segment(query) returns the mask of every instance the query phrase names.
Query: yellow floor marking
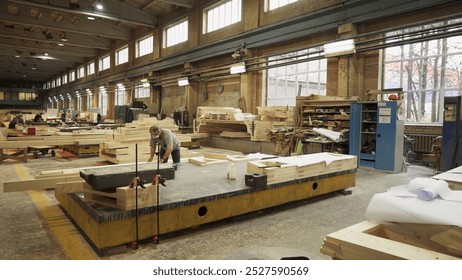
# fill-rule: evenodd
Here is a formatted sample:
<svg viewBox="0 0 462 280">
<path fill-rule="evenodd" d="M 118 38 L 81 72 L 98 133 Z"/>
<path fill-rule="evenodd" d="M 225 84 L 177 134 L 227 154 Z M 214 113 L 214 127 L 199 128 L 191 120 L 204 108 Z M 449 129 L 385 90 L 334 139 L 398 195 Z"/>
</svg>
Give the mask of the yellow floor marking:
<svg viewBox="0 0 462 280">
<path fill-rule="evenodd" d="M 39 212 L 48 225 L 53 234 L 58 242 L 62 247 L 69 259 L 74 260 L 89 260 L 100 259 L 94 251 L 71 222 L 69 220 L 56 203 L 48 198 L 43 191 L 34 191 L 32 190 L 27 192 L 35 204 Z M 32 178 L 26 171 L 21 164 L 15 164 L 14 168 L 20 179 L 24 180 Z"/>
</svg>

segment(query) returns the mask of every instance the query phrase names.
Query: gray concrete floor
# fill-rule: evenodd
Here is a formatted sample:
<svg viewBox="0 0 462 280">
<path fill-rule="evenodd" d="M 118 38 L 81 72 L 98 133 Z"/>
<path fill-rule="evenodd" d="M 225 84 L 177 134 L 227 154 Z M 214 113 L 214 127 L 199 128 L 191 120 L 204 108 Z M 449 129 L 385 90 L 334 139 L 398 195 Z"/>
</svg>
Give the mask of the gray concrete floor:
<svg viewBox="0 0 462 280">
<path fill-rule="evenodd" d="M 125 253 L 99 257 L 102 259 L 111 260 L 147 260 L 151 259 L 172 260 L 272 259 L 278 259 L 282 257 L 304 256 L 311 259 L 326 260 L 331 259 L 318 251 L 326 235 L 365 220 L 365 212 L 371 198 L 374 194 L 386 191 L 388 187 L 407 183 L 415 177 L 429 177 L 433 175 L 433 170 L 423 166 L 412 165 L 407 167 L 407 172 L 392 174 L 369 169 L 359 168 L 357 172 L 357 185 L 351 189 L 351 194 L 334 193 L 273 209 L 262 211 L 243 217 L 201 228 L 183 235 L 161 240 L 159 244 L 152 242 L 143 242 L 138 250 L 129 247 Z M 19 180 L 18 165 L 32 177 L 40 171 L 100 165 L 106 164 L 96 157 L 67 160 L 47 155 L 24 163 L 9 160 L 0 165 L 0 260 L 56 260 L 69 258 L 51 230 L 48 223 L 41 215 L 28 192 L 3 193 L 3 182 Z M 44 191 L 51 204 L 58 204 L 53 195 L 53 191 Z"/>
</svg>

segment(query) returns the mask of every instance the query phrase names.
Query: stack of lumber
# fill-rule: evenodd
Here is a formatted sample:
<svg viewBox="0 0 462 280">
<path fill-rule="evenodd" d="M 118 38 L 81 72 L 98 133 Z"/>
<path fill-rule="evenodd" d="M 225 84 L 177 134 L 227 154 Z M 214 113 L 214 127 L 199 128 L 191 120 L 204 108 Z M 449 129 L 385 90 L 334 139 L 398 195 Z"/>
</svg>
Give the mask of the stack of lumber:
<svg viewBox="0 0 462 280">
<path fill-rule="evenodd" d="M 293 125 L 294 121 L 294 107 L 292 106 L 270 106 L 266 107 L 257 107 L 258 113 L 259 117 L 260 115 L 260 120 L 264 121 L 268 121 L 279 122 L 289 125 Z"/>
<path fill-rule="evenodd" d="M 258 120 L 248 122 L 249 132 L 251 135 L 251 141 L 274 141 L 271 138 L 271 132 L 278 130 L 291 130 L 294 125 L 294 107 L 288 106 L 269 106 L 267 107 L 257 107 L 258 111 Z"/>
<path fill-rule="evenodd" d="M 118 127 L 116 131 L 111 135 L 108 135 L 103 143 L 101 143 L 99 157 L 106 161 L 108 161 L 116 164 L 125 163 L 132 163 L 136 161 L 136 146 L 138 150 L 138 161 L 144 161 L 148 159 L 150 154 L 150 137 L 149 128 L 154 125 L 158 126 L 162 128 L 166 128 L 176 132 L 178 131 L 178 126 L 174 124 L 174 120 L 172 119 L 157 120 L 157 118 L 145 117 L 138 121 L 128 124 L 124 127 Z M 181 143 L 183 142 L 188 143 L 201 138 L 208 137 L 208 134 L 204 133 L 182 134 L 175 133 Z M 192 156 L 196 156 L 198 154 L 181 147 L 181 157 L 186 158 Z"/>
<path fill-rule="evenodd" d="M 112 131 L 98 130 L 93 131 L 85 131 L 63 132 L 56 132 L 50 136 L 27 136 L 9 137 L 5 140 L 0 140 L 0 149 L 6 149 L 23 148 L 31 146 L 53 146 L 76 145 L 83 145 L 98 144 L 102 143 L 108 134 L 111 135 Z"/>
<path fill-rule="evenodd" d="M 356 169 L 357 167 L 357 160 L 356 156 L 328 153 L 317 153 L 315 154 L 311 154 L 288 157 L 280 157 L 272 159 L 257 161 L 250 161 L 247 165 L 247 173 L 267 175 L 267 180 L 268 184 L 273 184 L 293 180 L 300 179 L 347 170 Z"/>
<path fill-rule="evenodd" d="M 276 128 L 284 128 L 293 127 L 293 107 L 287 106 L 273 106 L 271 107 L 258 107 L 259 115 L 244 114 L 240 109 L 227 107 L 198 107 L 197 115 L 198 117 L 194 126 L 195 132 L 217 133 L 224 137 L 239 138 L 249 138 L 253 141 L 271 141 L 269 133 Z"/>
<path fill-rule="evenodd" d="M 139 161 L 144 161 L 148 159 L 150 151 L 150 137 L 149 128 L 154 125 L 174 131 L 178 131 L 178 126 L 175 125 L 173 119 L 169 118 L 162 120 L 158 120 L 157 118 L 145 117 L 141 117 L 139 120 L 125 124 L 125 127 L 118 127 L 112 136 L 107 137 L 103 143 L 101 143 L 99 157 L 106 161 L 118 164 L 125 163 L 135 162 L 136 158 L 136 147 L 138 150 Z"/>
<path fill-rule="evenodd" d="M 225 107 L 215 107 L 199 106 L 197 109 L 197 116 L 199 120 L 229 120 L 233 121 L 236 120 L 240 121 L 243 116 L 242 110 L 238 109 L 239 108 Z"/>
<path fill-rule="evenodd" d="M 329 256 L 335 259 L 358 260 L 399 260 L 403 259 L 412 260 L 456 260 L 462 258 L 462 229 L 456 226 L 442 225 L 419 224 L 397 223 L 381 223 L 369 221 L 364 221 L 357 224 L 327 235 L 320 249 L 321 253 Z"/>
</svg>

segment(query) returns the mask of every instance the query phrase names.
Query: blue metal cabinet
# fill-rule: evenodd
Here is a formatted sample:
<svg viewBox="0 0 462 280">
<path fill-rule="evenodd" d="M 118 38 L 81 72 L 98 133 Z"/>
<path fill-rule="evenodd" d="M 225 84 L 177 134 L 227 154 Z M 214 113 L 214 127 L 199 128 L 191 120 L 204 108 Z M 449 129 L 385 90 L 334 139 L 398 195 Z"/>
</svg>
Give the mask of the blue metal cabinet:
<svg viewBox="0 0 462 280">
<path fill-rule="evenodd" d="M 358 157 L 358 166 L 369 167 L 392 172 L 399 172 L 403 170 L 403 152 L 404 122 L 399 116 L 398 111 L 401 103 L 398 101 L 386 101 L 382 102 L 361 102 L 352 104 L 350 110 L 350 144 L 349 148 L 350 154 Z"/>
<path fill-rule="evenodd" d="M 461 96 L 455 97 L 445 97 L 444 104 L 444 117 L 442 138 L 441 159 L 441 165 L 440 167 L 441 173 L 457 167 L 461 165 L 462 161 L 462 140 L 461 136 L 462 132 L 462 111 Z"/>
</svg>

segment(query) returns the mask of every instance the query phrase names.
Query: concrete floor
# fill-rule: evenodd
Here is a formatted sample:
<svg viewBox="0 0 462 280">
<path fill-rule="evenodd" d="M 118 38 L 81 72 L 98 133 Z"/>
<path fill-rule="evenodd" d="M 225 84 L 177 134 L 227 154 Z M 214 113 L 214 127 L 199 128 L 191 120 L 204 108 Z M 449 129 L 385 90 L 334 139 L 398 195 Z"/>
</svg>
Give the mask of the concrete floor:
<svg viewBox="0 0 462 280">
<path fill-rule="evenodd" d="M 0 165 L 0 251 L 0 260 L 47 260 L 99 258 L 109 260 L 147 260 L 151 259 L 170 260 L 272 259 L 279 259 L 283 257 L 304 256 L 311 259 L 326 260 L 331 259 L 320 253 L 319 249 L 326 235 L 364 220 L 366 209 L 371 198 L 374 194 L 386 191 L 388 187 L 407 183 L 415 177 L 429 177 L 433 175 L 433 170 L 427 167 L 412 165 L 408 167 L 406 173 L 392 174 L 369 169 L 359 168 L 357 172 L 357 185 L 351 189 L 351 194 L 334 193 L 280 207 L 263 211 L 201 228 L 182 235 L 161 240 L 159 244 L 152 242 L 142 242 L 139 249 L 135 250 L 130 247 L 123 253 L 105 256 L 78 254 L 89 248 L 80 234 L 71 224 L 63 230 L 65 224 L 70 224 L 60 209 L 52 191 L 36 191 L 3 193 L 3 182 L 31 178 L 39 171 L 101 165 L 106 164 L 97 157 L 92 157 L 69 160 L 47 156 L 31 159 L 26 163 L 8 160 Z M 71 249 L 65 245 L 66 237 L 79 238 L 83 243 L 73 244 Z M 41 195 L 41 199 L 37 199 L 37 195 Z M 198 151 L 209 151 L 202 149 Z"/>
</svg>

